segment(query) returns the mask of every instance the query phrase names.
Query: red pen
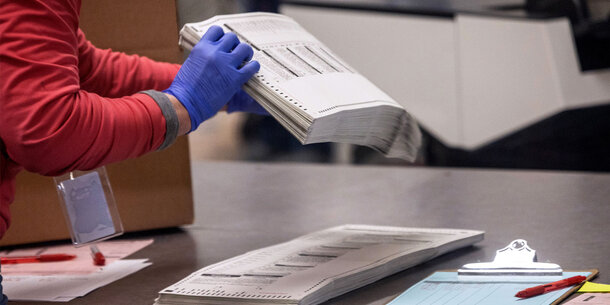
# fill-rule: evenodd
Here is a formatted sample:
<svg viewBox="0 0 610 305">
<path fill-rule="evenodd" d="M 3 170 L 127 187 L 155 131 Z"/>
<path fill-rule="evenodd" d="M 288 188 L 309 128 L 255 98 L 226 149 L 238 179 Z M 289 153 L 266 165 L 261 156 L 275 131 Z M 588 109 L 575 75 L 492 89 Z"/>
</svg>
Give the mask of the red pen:
<svg viewBox="0 0 610 305">
<path fill-rule="evenodd" d="M 69 260 L 73 259 L 77 256 L 73 255 L 60 253 L 61 254 L 45 254 L 32 256 L 10 257 L 0 257 L 0 264 L 13 264 L 28 263 L 51 262 L 55 262 Z"/>
<path fill-rule="evenodd" d="M 577 284 L 581 283 L 582 281 L 586 280 L 586 276 L 575 276 L 547 284 L 537 286 L 525 289 L 517 293 L 515 296 L 521 298 L 526 298 L 543 294 L 552 291 L 557 290 Z"/>
</svg>

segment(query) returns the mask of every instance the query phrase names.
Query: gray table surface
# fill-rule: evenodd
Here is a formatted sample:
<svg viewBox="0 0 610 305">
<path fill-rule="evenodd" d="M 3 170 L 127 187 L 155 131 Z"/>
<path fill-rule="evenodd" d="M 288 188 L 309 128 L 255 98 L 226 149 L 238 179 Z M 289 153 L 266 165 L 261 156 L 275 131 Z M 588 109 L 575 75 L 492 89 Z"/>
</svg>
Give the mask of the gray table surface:
<svg viewBox="0 0 610 305">
<path fill-rule="evenodd" d="M 444 169 L 401 167 L 338 166 L 302 164 L 218 163 L 195 162 L 192 171 L 196 213 L 195 224 L 188 227 L 127 235 L 127 238 L 154 237 L 154 244 L 134 254 L 131 258 L 151 258 L 152 266 L 97 290 L 82 298 L 74 300 L 69 304 L 152 304 L 159 291 L 204 266 L 259 248 L 286 241 L 310 232 L 342 224 L 367 224 L 415 227 L 436 227 L 486 230 L 484 242 L 442 256 L 331 300 L 326 304 L 383 304 L 436 270 L 457 268 L 466 263 L 492 260 L 496 250 L 519 238 L 526 239 L 531 247 L 538 251 L 538 260 L 559 263 L 565 269 L 599 268 L 601 274 L 596 281 L 610 284 L 610 174 L 598 174 L 553 172 Z"/>
</svg>

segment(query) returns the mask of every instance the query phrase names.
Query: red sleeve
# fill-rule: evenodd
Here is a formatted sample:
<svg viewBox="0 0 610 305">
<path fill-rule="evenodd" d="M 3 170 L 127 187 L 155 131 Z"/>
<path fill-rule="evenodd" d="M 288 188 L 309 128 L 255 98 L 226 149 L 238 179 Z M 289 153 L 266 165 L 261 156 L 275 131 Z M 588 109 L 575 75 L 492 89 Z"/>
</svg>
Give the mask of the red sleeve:
<svg viewBox="0 0 610 305">
<path fill-rule="evenodd" d="M 78 48 L 79 60 L 78 64 L 81 89 L 109 97 L 119 97 L 150 89 L 163 90 L 169 87 L 180 67 L 179 65 L 159 62 L 154 61 L 146 57 L 135 55 L 129 55 L 119 52 L 113 52 L 109 49 L 102 50 L 95 47 L 86 39 L 82 31 L 78 30 L 77 36 L 78 40 Z"/>
<path fill-rule="evenodd" d="M 137 94 L 111 100 L 81 89 L 79 73 L 79 59 L 78 16 L 81 1 L 73 0 L 2 1 L 0 8 L 0 69 L 2 76 L 0 87 L 0 136 L 4 141 L 9 157 L 28 170 L 47 175 L 54 175 L 75 169 L 90 169 L 109 163 L 137 156 L 156 149 L 164 141 L 166 124 L 160 108 L 152 98 L 145 94 Z M 88 79 L 96 78 L 96 73 L 90 68 Z"/>
</svg>

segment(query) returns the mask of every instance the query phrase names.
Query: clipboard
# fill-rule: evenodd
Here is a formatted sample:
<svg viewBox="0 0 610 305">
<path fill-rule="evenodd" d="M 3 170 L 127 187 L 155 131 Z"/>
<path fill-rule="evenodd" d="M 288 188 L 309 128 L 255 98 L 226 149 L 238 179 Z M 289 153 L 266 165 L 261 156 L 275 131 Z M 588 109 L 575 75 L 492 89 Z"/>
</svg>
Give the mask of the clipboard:
<svg viewBox="0 0 610 305">
<path fill-rule="evenodd" d="M 497 282 L 486 282 L 472 288 L 465 285 L 477 285 L 476 281 L 466 284 L 457 280 L 457 270 L 447 270 L 445 271 L 438 271 L 411 287 L 388 303 L 388 305 L 403 305 L 410 304 L 427 305 L 431 304 L 438 305 L 461 304 L 496 305 L 510 304 L 529 305 L 558 305 L 579 289 L 581 285 L 577 285 L 572 287 L 547 293 L 543 295 L 525 299 L 521 299 L 514 297 L 517 292 L 526 288 L 546 283 L 548 282 L 513 282 L 507 283 Z M 491 287 L 503 285 L 509 293 L 503 294 L 497 291 L 495 295 L 490 292 L 487 299 L 483 298 L 475 293 L 468 296 L 468 298 L 463 298 L 463 294 L 468 294 L 473 292 L 473 290 L 482 291 Z M 566 278 L 571 276 L 587 274 L 587 280 L 591 280 L 597 276 L 599 270 L 591 269 L 592 270 L 569 271 L 565 271 Z M 451 282 L 447 280 L 447 274 L 452 274 L 456 280 Z M 500 296 L 502 300 L 495 298 L 493 296 Z"/>
<path fill-rule="evenodd" d="M 589 281 L 599 274 L 597 269 L 569 271 L 563 271 L 557 264 L 543 263 L 536 263 L 535 251 L 527 246 L 527 242 L 523 240 L 516 240 L 504 248 L 496 251 L 496 257 L 493 262 L 468 264 L 457 270 L 437 271 L 411 287 L 388 303 L 388 305 L 405 305 L 409 304 L 428 305 L 447 305 L 462 304 L 495 305 L 513 304 L 526 305 L 555 305 L 559 304 L 573 293 L 578 290 L 581 285 L 577 285 L 530 298 L 522 299 L 515 297 L 516 293 L 524 289 L 578 275 L 585 275 Z"/>
</svg>

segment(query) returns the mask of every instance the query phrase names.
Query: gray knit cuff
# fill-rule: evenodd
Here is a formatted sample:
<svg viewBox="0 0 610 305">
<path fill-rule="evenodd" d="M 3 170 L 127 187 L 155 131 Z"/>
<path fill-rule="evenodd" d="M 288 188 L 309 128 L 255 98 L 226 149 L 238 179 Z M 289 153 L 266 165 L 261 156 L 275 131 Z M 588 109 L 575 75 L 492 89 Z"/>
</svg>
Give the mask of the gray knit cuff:
<svg viewBox="0 0 610 305">
<path fill-rule="evenodd" d="M 174 108 L 171 102 L 167 96 L 163 93 L 159 91 L 153 90 L 148 90 L 140 92 L 150 96 L 157 103 L 160 108 L 162 113 L 165 118 L 166 124 L 166 133 L 164 141 L 158 149 L 159 150 L 165 149 L 175 142 L 178 135 L 179 126 L 179 122 L 178 117 Z"/>
</svg>

